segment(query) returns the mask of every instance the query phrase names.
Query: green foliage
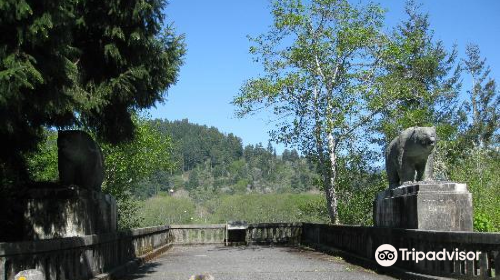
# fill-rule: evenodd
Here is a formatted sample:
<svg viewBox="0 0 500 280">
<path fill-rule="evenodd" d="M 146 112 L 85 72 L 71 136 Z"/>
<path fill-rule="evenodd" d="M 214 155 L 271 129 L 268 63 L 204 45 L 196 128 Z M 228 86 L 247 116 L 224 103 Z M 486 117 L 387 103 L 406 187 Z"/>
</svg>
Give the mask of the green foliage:
<svg viewBox="0 0 500 280">
<path fill-rule="evenodd" d="M 465 135 L 461 137 L 468 146 L 489 147 L 500 142 L 499 130 L 500 128 L 500 94 L 496 87 L 496 81 L 489 76 L 491 71 L 490 67 L 486 65 L 486 59 L 481 58 L 479 47 L 471 44 L 467 46 L 466 53 L 467 57 L 463 60 L 465 69 L 472 79 L 472 85 L 471 89 L 467 91 L 468 97 L 464 107 L 468 117 L 466 121 Z"/>
<path fill-rule="evenodd" d="M 37 153 L 33 153 L 27 158 L 28 170 L 31 179 L 34 181 L 40 182 L 57 181 L 59 177 L 58 171 L 57 152 L 58 154 L 57 145 L 57 132 L 50 130 L 44 130 L 45 141 L 39 144 L 39 148 Z"/>
<path fill-rule="evenodd" d="M 141 223 L 142 217 L 137 214 L 140 208 L 140 203 L 134 193 L 144 190 L 142 184 L 146 181 L 152 181 L 154 177 L 163 172 L 169 173 L 174 167 L 171 159 L 172 151 L 171 139 L 167 136 L 160 133 L 156 126 L 142 117 L 134 117 L 134 124 L 137 128 L 135 140 L 114 145 L 105 143 L 101 145 L 105 161 L 105 180 L 102 186 L 103 192 L 113 195 L 117 199 L 119 220 L 119 228 L 124 229 L 138 227 Z M 57 133 L 53 131 L 46 131 L 47 139 L 40 147 L 40 151 L 28 158 L 30 176 L 37 181 L 56 181 L 58 177 L 57 160 Z"/>
<path fill-rule="evenodd" d="M 237 106 L 237 116 L 244 116 L 262 108 L 270 108 L 280 119 L 284 119 L 272 133 L 274 139 L 280 142 L 297 145 L 304 153 L 319 156 L 327 152 L 317 148 L 327 148 L 328 134 L 332 134 L 335 139 L 345 139 L 349 133 L 363 125 L 369 118 L 362 114 L 370 115 L 369 100 L 379 99 L 369 86 L 373 78 L 370 71 L 374 70 L 375 50 L 379 49 L 384 37 L 379 33 L 383 18 L 383 10 L 374 4 L 362 7 L 351 6 L 348 1 L 312 1 L 306 6 L 300 1 L 273 1 L 272 12 L 274 16 L 274 24 L 269 32 L 250 39 L 254 43 L 249 52 L 255 56 L 255 61 L 262 62 L 266 76 L 247 80 L 242 87 L 239 95 L 234 98 L 233 104 Z M 364 63 L 352 63 L 357 60 Z"/>
<path fill-rule="evenodd" d="M 500 97 L 494 80 L 489 77 L 490 71 L 481 57 L 477 46 L 467 46 L 467 58 L 463 60 L 464 69 L 472 76 L 472 89 L 467 92 L 468 99 L 462 107 L 459 98 L 462 70 L 457 62 L 457 48 L 447 51 L 442 42 L 434 39 L 428 18 L 412 0 L 406 6 L 407 17 L 388 37 L 380 33 L 383 11 L 375 4 L 357 8 L 346 1 L 317 1 L 279 0 L 273 2 L 272 9 L 274 24 L 269 32 L 251 39 L 254 44 L 249 50 L 264 67 L 265 75 L 245 82 L 239 95 L 234 98 L 238 116 L 245 116 L 263 108 L 271 109 L 279 121 L 272 135 L 278 142 L 295 145 L 318 164 L 318 169 L 332 222 L 371 224 L 371 200 L 376 192 L 384 188 L 385 180 L 380 170 L 368 167 L 381 162 L 365 149 L 375 143 L 385 147 L 401 130 L 411 126 L 436 126 L 439 142 L 435 156 L 436 178 L 468 183 L 473 193 L 476 213 L 488 213 L 492 228 L 498 228 L 498 190 L 495 186 L 499 182 L 494 170 L 499 167 L 491 161 L 498 157 L 492 152 L 498 143 Z M 474 147 L 489 148 L 488 156 L 479 158 L 473 155 Z M 295 185 L 299 178 L 291 177 L 291 185 Z M 473 167 L 479 163 L 482 168 Z"/>
<path fill-rule="evenodd" d="M 133 141 L 122 143 L 117 145 L 105 144 L 101 146 L 105 160 L 105 180 L 102 187 L 103 191 L 112 195 L 117 199 L 119 208 L 119 224 L 120 228 L 138 227 L 139 221 L 136 216 L 139 205 L 134 200 L 132 193 L 134 189 L 139 187 L 140 183 L 147 179 L 156 172 L 163 171 L 167 171 L 173 167 L 170 157 L 172 153 L 171 141 L 169 137 L 163 134 L 159 133 L 158 128 L 151 123 L 142 118 L 138 117 L 134 119 L 136 128 L 136 136 Z"/>
<path fill-rule="evenodd" d="M 498 229 L 493 226 L 490 217 L 487 215 L 482 213 L 478 213 L 474 215 L 474 223 L 473 221 L 474 230 L 480 232 L 494 232 L 499 231 Z"/>
<path fill-rule="evenodd" d="M 105 102 L 89 110 L 85 110 L 81 117 L 84 123 L 96 129 L 97 133 L 112 142 L 116 142 L 123 138 L 129 138 L 133 127 L 130 116 L 130 110 L 151 107 L 155 102 L 163 100 L 163 94 L 168 87 L 175 83 L 185 50 L 182 36 L 177 36 L 171 25 L 164 22 L 164 16 L 162 10 L 167 2 L 163 0 L 133 1 L 125 2 L 117 0 L 109 1 L 88 0 L 78 2 L 76 8 L 78 12 L 74 34 L 74 43 L 76 48 L 82 52 L 80 58 L 82 89 L 94 96 L 98 96 Z M 120 126 L 115 125 L 120 122 Z"/>
<path fill-rule="evenodd" d="M 234 194 L 242 194 L 246 193 L 247 189 L 247 188 L 250 184 L 250 181 L 247 179 L 240 179 L 234 184 L 233 189 Z"/>
<path fill-rule="evenodd" d="M 184 182 L 181 176 L 171 174 L 173 173 L 173 167 L 168 170 L 156 170 L 147 178 L 142 180 L 132 191 L 133 195 L 139 199 L 145 199 L 156 195 L 162 192 L 168 192 L 172 190 L 176 190 L 180 188 L 178 187 L 184 186 Z M 168 161 L 172 162 L 171 157 Z"/>
<path fill-rule="evenodd" d="M 380 7 L 371 3 L 365 6 L 355 6 L 344 0 L 335 0 L 327 1 L 313 0 L 304 5 L 301 1 L 277 0 L 272 5 L 274 24 L 267 33 L 251 39 L 254 44 L 250 49 L 256 61 L 261 62 L 265 72 L 264 76 L 248 80 L 243 85 L 239 95 L 234 98 L 233 104 L 237 106 L 237 115 L 242 117 L 262 108 L 270 108 L 279 120 L 277 128 L 270 133 L 276 141 L 296 146 L 305 154 L 316 160 L 326 195 L 330 218 L 334 224 L 339 222 L 337 210 L 338 203 L 337 190 L 337 156 L 353 146 L 366 146 L 366 133 L 367 124 L 374 120 L 374 116 L 393 99 L 392 92 L 378 91 L 375 82 L 379 72 L 379 61 L 386 39 L 381 30 L 384 12 Z"/>
<path fill-rule="evenodd" d="M 297 193 L 309 191 L 316 188 L 313 183 L 317 176 L 313 166 L 309 160 L 299 155 L 296 150 L 284 150 L 282 157 L 278 156 L 269 142 L 266 148 L 261 144 L 242 146 L 241 139 L 230 133 L 226 135 L 220 132 L 216 128 L 203 126 L 190 123 L 186 120 L 170 122 L 165 120 L 156 120 L 151 123 L 160 128 L 159 132 L 172 138 L 173 146 L 173 156 L 176 166 L 170 173 L 164 172 L 157 172 L 146 180 L 140 183 L 140 187 L 134 189 L 134 195 L 143 198 L 152 196 L 160 191 L 177 190 L 182 188 L 189 191 L 189 196 L 198 202 L 209 200 L 216 196 L 223 194 L 231 194 L 289 192 Z"/>
<path fill-rule="evenodd" d="M 143 221 L 140 223 L 141 227 L 170 224 L 187 224 L 192 223 L 195 216 L 195 204 L 189 198 L 176 198 L 164 195 L 160 195 L 148 199 L 142 202 L 140 210 L 139 215 L 143 217 Z"/>
<path fill-rule="evenodd" d="M 464 151 L 463 156 L 456 164 L 452 170 L 449 178 L 454 181 L 467 183 L 469 190 L 472 194 L 475 219 L 475 230 L 482 231 L 492 231 L 500 229 L 500 195 L 500 175 L 498 171 L 500 168 L 500 154 L 495 150 L 489 150 L 477 148 Z"/>
<path fill-rule="evenodd" d="M 213 223 L 223 223 L 230 221 L 242 220 L 250 223 L 269 222 L 307 222 L 324 223 L 328 221 L 327 212 L 325 206 L 324 199 L 321 195 L 313 194 L 249 194 L 245 195 L 240 195 L 224 196 L 216 198 L 212 202 L 207 204 L 212 205 L 207 211 L 213 215 L 208 219 Z"/>
<path fill-rule="evenodd" d="M 297 193 L 304 192 L 315 189 L 314 180 L 318 177 L 311 163 L 305 158 L 297 156 L 293 161 L 285 161 L 283 158 L 270 153 L 259 144 L 255 146 L 250 145 L 245 147 L 244 157 L 228 164 L 221 164 L 213 168 L 209 161 L 204 164 L 197 165 L 194 169 L 184 174 L 189 174 L 185 187 L 190 193 L 190 196 L 198 201 L 204 201 L 221 194 L 269 193 Z"/>
<path fill-rule="evenodd" d="M 399 24 L 394 30 L 389 40 L 389 44 L 384 50 L 382 58 L 384 73 L 378 80 L 381 91 L 390 93 L 397 98 L 391 102 L 384 101 L 382 116 L 376 124 L 376 130 L 382 133 L 382 138 L 378 140 L 382 144 L 390 143 L 401 131 L 412 126 L 436 126 L 441 139 L 448 139 L 450 134 L 457 131 L 448 130 L 455 125 L 458 106 L 458 95 L 460 87 L 460 69 L 456 64 L 457 53 L 454 47 L 450 53 L 445 49 L 442 42 L 434 40 L 427 14 L 419 12 L 419 7 L 412 1 L 408 1 L 406 8 L 407 19 Z"/>
<path fill-rule="evenodd" d="M 466 183 L 473 196 L 474 218 L 474 230 L 479 231 L 500 231 L 500 225 L 500 181 L 500 157 L 498 146 L 500 139 L 498 135 L 500 124 L 500 94 L 496 87 L 496 81 L 490 77 L 491 69 L 486 63 L 486 59 L 481 57 L 479 47 L 475 45 L 468 45 L 466 49 L 466 57 L 463 61 L 465 72 L 471 79 L 471 87 L 467 92 L 462 118 L 459 128 L 460 132 L 451 146 L 456 150 L 448 154 L 447 167 L 446 171 L 451 180 Z"/>
<path fill-rule="evenodd" d="M 177 36 L 171 26 L 164 24 L 162 10 L 165 4 L 164 0 L 128 1 L 65 0 L 45 1 L 23 0 L 19 1 L 1 0 L 0 5 L 0 33 L 9 35 L 0 37 L 0 136 L 5 144 L 0 154 L 1 186 L 17 184 L 27 179 L 25 155 L 36 150 L 38 143 L 43 141 L 43 127 L 83 127 L 106 141 L 115 143 L 132 138 L 134 131 L 131 113 L 142 108 L 148 108 L 158 101 L 162 101 L 165 90 L 175 83 L 185 50 L 182 36 Z"/>
<path fill-rule="evenodd" d="M 339 176 L 338 186 L 339 208 L 339 217 L 343 224 L 366 225 L 373 225 L 373 201 L 377 193 L 387 188 L 387 182 L 385 177 L 385 173 L 380 172 L 373 164 L 376 160 L 377 153 L 361 149 L 359 150 L 353 150 L 348 154 L 339 158 L 338 168 Z"/>
<path fill-rule="evenodd" d="M 141 205 L 139 200 L 138 200 L 133 197 L 122 195 L 120 199 L 117 199 L 118 217 L 118 229 L 120 230 L 136 228 L 140 227 L 144 218 L 139 214 Z"/>
<path fill-rule="evenodd" d="M 180 197 L 171 197 L 162 193 L 158 195 L 142 202 L 140 210 L 137 214 L 144 218 L 143 219 L 140 226 L 149 226 L 169 224 L 214 223 L 225 223 L 229 221 L 242 220 L 252 223 L 275 222 L 305 222 L 324 223 L 328 222 L 328 218 L 324 196 L 317 194 L 259 194 L 227 195 L 216 197 L 210 200 L 199 203 L 195 203 L 192 199 Z"/>
<path fill-rule="evenodd" d="M 69 58 L 72 54 L 69 35 L 71 31 L 66 23 L 72 19 L 73 15 L 72 7 L 74 2 L 65 0 L 47 1 L 13 1 L 1 0 L 0 5 L 0 33 L 5 35 L 0 37 L 0 136 L 3 140 L 4 147 L 0 152 L 0 175 L 2 186 L 6 185 L 5 178 L 11 178 L 16 183 L 27 179 L 25 168 L 24 154 L 36 150 L 38 142 L 43 141 L 41 123 L 48 122 L 50 117 L 55 117 L 51 120 L 55 125 L 58 120 L 57 116 L 64 116 L 72 111 L 67 107 L 71 99 L 63 93 L 66 88 L 72 87 L 75 81 L 74 76 L 76 67 Z"/>
<path fill-rule="evenodd" d="M 325 196 L 321 195 L 316 196 L 311 198 L 297 205 L 299 209 L 301 216 L 302 222 L 321 223 L 326 224 L 330 222 L 328 215 L 328 211 L 326 207 L 326 200 Z"/>
<path fill-rule="evenodd" d="M 197 165 L 210 161 L 211 167 L 215 167 L 222 164 L 227 164 L 241 157 L 243 152 L 242 147 L 242 140 L 231 133 L 225 135 L 216 128 L 192 124 L 186 118 L 180 121 L 156 120 L 153 121 L 159 128 L 162 133 L 168 135 L 174 140 L 175 150 L 174 158 L 177 162 L 178 169 L 182 171 L 187 171 L 191 170 Z"/>
</svg>

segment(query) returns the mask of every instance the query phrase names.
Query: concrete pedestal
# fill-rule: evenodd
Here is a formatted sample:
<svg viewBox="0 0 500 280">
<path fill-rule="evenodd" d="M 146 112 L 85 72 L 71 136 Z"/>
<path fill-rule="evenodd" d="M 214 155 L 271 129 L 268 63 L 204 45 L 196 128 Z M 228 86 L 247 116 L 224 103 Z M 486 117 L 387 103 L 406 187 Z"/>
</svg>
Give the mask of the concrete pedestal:
<svg viewBox="0 0 500 280">
<path fill-rule="evenodd" d="M 117 207 L 115 199 L 109 195 L 94 191 L 76 188 L 48 189 L 43 189 L 31 190 L 28 195 L 22 201 L 24 209 L 23 240 L 30 240 L 80 236 L 113 232 L 117 231 Z"/>
<path fill-rule="evenodd" d="M 450 231 L 473 231 L 473 218 L 472 197 L 465 184 L 449 182 L 417 182 L 392 189 L 379 192 L 374 202 L 374 225 L 380 227 L 386 227 L 429 230 Z"/>
</svg>

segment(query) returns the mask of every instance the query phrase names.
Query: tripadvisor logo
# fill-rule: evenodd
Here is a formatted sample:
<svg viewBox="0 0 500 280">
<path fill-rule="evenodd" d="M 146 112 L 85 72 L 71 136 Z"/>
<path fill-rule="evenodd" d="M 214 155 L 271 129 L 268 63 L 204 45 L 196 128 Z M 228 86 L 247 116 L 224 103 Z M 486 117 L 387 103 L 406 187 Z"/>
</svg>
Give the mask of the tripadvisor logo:
<svg viewBox="0 0 500 280">
<path fill-rule="evenodd" d="M 468 251 L 470 252 L 460 251 L 457 249 L 450 251 L 443 249 L 440 251 L 427 251 L 429 252 L 416 251 L 415 249 L 409 250 L 405 248 L 400 248 L 399 250 L 400 256 L 402 261 L 413 261 L 417 263 L 424 260 L 435 261 L 435 260 L 442 261 L 448 260 L 449 261 L 466 261 L 464 260 L 474 261 L 474 260 L 478 261 L 481 252 Z M 398 251 L 392 245 L 388 244 L 383 244 L 378 247 L 375 253 L 375 258 L 378 264 L 385 267 L 392 266 L 398 259 Z"/>
<path fill-rule="evenodd" d="M 383 244 L 378 247 L 375 253 L 375 258 L 378 264 L 385 267 L 391 266 L 397 261 L 398 255 L 397 251 L 392 245 L 388 244 Z"/>
</svg>

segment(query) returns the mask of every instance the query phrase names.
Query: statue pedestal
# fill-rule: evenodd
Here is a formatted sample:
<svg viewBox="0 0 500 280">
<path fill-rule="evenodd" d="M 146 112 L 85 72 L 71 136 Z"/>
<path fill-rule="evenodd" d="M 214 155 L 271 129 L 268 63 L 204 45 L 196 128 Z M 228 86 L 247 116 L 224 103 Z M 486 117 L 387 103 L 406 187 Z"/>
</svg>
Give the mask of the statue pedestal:
<svg viewBox="0 0 500 280">
<path fill-rule="evenodd" d="M 379 192 L 374 202 L 374 225 L 380 227 L 386 227 L 429 230 L 450 231 L 473 231 L 473 218 L 472 197 L 465 184 L 449 182 L 415 182 L 392 189 Z"/>
<path fill-rule="evenodd" d="M 24 210 L 23 235 L 23 240 L 31 240 L 55 238 L 80 236 L 113 232 L 117 231 L 117 207 L 115 199 L 110 195 L 90 190 L 74 188 L 63 188 L 59 189 L 32 189 L 22 200 Z"/>
</svg>

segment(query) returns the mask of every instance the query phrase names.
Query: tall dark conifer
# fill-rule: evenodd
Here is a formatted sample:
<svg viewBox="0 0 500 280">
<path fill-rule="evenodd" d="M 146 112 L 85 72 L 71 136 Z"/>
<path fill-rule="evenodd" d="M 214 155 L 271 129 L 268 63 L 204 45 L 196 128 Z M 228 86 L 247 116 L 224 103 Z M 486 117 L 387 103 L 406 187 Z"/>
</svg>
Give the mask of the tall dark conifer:
<svg viewBox="0 0 500 280">
<path fill-rule="evenodd" d="M 465 69 L 471 78 L 472 84 L 471 89 L 467 91 L 468 95 L 468 99 L 465 103 L 465 108 L 470 118 L 465 134 L 468 142 L 482 148 L 487 147 L 495 143 L 500 143 L 498 132 L 500 128 L 500 95 L 497 89 L 495 79 L 490 77 L 490 67 L 486 65 L 486 59 L 481 58 L 479 47 L 472 44 L 467 46 L 466 51 L 467 58 L 463 60 Z"/>
<path fill-rule="evenodd" d="M 458 106 L 458 94 L 460 87 L 459 79 L 460 69 L 457 65 L 456 60 L 457 54 L 455 48 L 449 53 L 445 48 L 442 42 L 433 39 L 433 31 L 430 27 L 428 15 L 419 11 L 419 6 L 412 1 L 408 1 L 406 7 L 407 19 L 396 27 L 391 37 L 384 63 L 386 74 L 382 79 L 383 83 L 383 91 L 396 93 L 397 100 L 388 104 L 378 124 L 378 129 L 383 135 L 380 143 L 388 143 L 402 130 L 411 126 L 419 126 L 438 125 L 440 130 L 449 130 L 452 125 L 449 125 Z"/>
<path fill-rule="evenodd" d="M 104 140 L 114 143 L 133 138 L 134 128 L 130 115 L 135 110 L 151 107 L 156 101 L 161 101 L 166 90 L 175 82 L 185 49 L 182 36 L 178 36 L 169 25 L 165 25 L 162 9 L 167 2 L 160 0 L 100 1 L 92 0 L 0 0 L 0 138 L 4 144 L 0 153 L 1 180 L 2 186 L 27 177 L 21 173 L 24 169 L 24 154 L 34 150 L 42 137 L 42 128 L 54 126 L 60 128 L 72 126 L 83 127 L 93 131 Z"/>
</svg>

